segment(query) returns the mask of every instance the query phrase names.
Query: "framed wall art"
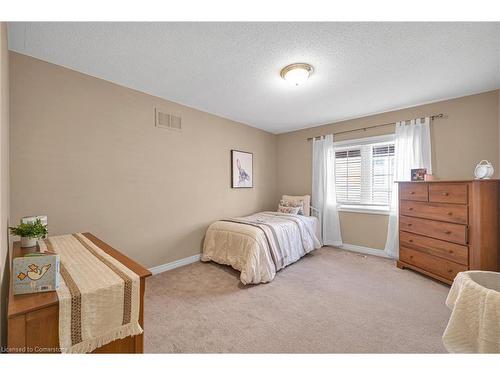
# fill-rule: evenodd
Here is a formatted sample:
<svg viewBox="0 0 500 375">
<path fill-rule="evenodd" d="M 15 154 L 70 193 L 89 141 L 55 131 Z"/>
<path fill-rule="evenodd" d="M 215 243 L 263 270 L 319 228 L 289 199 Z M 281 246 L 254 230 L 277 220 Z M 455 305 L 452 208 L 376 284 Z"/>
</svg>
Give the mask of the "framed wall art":
<svg viewBox="0 0 500 375">
<path fill-rule="evenodd" d="M 236 150 L 231 150 L 231 188 L 253 188 L 253 155 L 252 153 Z"/>
</svg>

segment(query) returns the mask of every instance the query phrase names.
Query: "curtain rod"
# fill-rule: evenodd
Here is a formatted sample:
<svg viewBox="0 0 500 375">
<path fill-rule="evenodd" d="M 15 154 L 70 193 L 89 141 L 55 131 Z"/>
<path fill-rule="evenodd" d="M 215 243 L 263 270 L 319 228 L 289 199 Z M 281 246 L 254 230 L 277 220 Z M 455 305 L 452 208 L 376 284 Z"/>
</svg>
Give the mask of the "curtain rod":
<svg viewBox="0 0 500 375">
<path fill-rule="evenodd" d="M 361 131 L 365 131 L 368 129 L 385 126 L 393 125 L 397 124 L 395 122 L 391 122 L 389 123 L 379 124 L 365 127 L 361 128 L 348 130 L 334 133 L 332 134 L 335 135 L 344 134 L 352 132 Z M 431 120 L 433 120 L 437 118 L 443 118 L 445 114 L 441 113 L 435 115 L 429 116 Z M 324 135 L 320 135 L 320 136 L 311 137 L 307 138 L 307 142 L 308 141 L 312 140 L 316 138 L 320 138 Z M 419 117 L 422 118 L 424 117 Z M 404 120 L 407 121 L 409 120 Z"/>
</svg>

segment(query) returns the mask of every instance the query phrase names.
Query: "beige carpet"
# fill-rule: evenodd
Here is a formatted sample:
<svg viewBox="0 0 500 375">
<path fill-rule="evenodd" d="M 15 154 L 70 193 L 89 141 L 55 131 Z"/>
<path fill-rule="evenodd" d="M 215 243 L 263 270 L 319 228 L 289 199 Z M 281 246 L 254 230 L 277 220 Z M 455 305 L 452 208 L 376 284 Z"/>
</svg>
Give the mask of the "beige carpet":
<svg viewBox="0 0 500 375">
<path fill-rule="evenodd" d="M 381 353 L 432 353 L 445 351 L 441 340 L 450 312 L 444 304 L 449 287 L 408 270 L 399 270 L 391 260 L 358 254 L 325 247 L 279 272 L 272 283 L 244 287 L 239 281 L 238 273 L 230 268 L 212 263 L 196 263 L 151 277 L 147 280 L 145 310 L 145 351 L 167 353 L 311 353 Z"/>
</svg>

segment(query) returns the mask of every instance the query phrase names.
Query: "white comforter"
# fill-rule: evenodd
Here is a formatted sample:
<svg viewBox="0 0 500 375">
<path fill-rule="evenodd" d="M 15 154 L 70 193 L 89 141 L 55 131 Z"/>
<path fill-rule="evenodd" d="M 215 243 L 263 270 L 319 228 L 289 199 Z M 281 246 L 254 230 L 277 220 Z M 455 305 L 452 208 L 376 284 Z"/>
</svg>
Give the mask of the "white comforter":
<svg viewBox="0 0 500 375">
<path fill-rule="evenodd" d="M 308 217 L 300 215 L 293 215 L 274 212 L 262 212 L 239 219 L 256 223 L 264 223 L 274 229 L 283 255 L 283 261 L 278 263 L 273 259 L 266 236 L 262 230 L 256 226 L 228 221 L 218 221 L 210 225 L 207 231 L 203 248 L 202 261 L 211 261 L 231 266 L 237 270 L 241 271 L 240 279 L 243 284 L 255 284 L 269 282 L 274 278 L 277 271 L 281 268 L 295 262 L 308 253 L 321 247 L 318 220 L 314 217 Z"/>
</svg>

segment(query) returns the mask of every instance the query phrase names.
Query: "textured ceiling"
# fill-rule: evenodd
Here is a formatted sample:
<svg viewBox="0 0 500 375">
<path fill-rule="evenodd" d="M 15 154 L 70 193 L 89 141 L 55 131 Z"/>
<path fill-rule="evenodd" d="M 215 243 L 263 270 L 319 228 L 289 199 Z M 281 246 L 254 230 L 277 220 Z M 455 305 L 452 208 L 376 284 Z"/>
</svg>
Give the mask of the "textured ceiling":
<svg viewBox="0 0 500 375">
<path fill-rule="evenodd" d="M 361 116 L 494 89 L 500 88 L 500 23 L 9 23 L 9 49 L 154 95 L 275 133 L 279 133 Z M 292 87 L 279 77 L 281 67 L 295 62 L 307 62 L 314 66 L 314 74 L 304 86 Z"/>
</svg>

